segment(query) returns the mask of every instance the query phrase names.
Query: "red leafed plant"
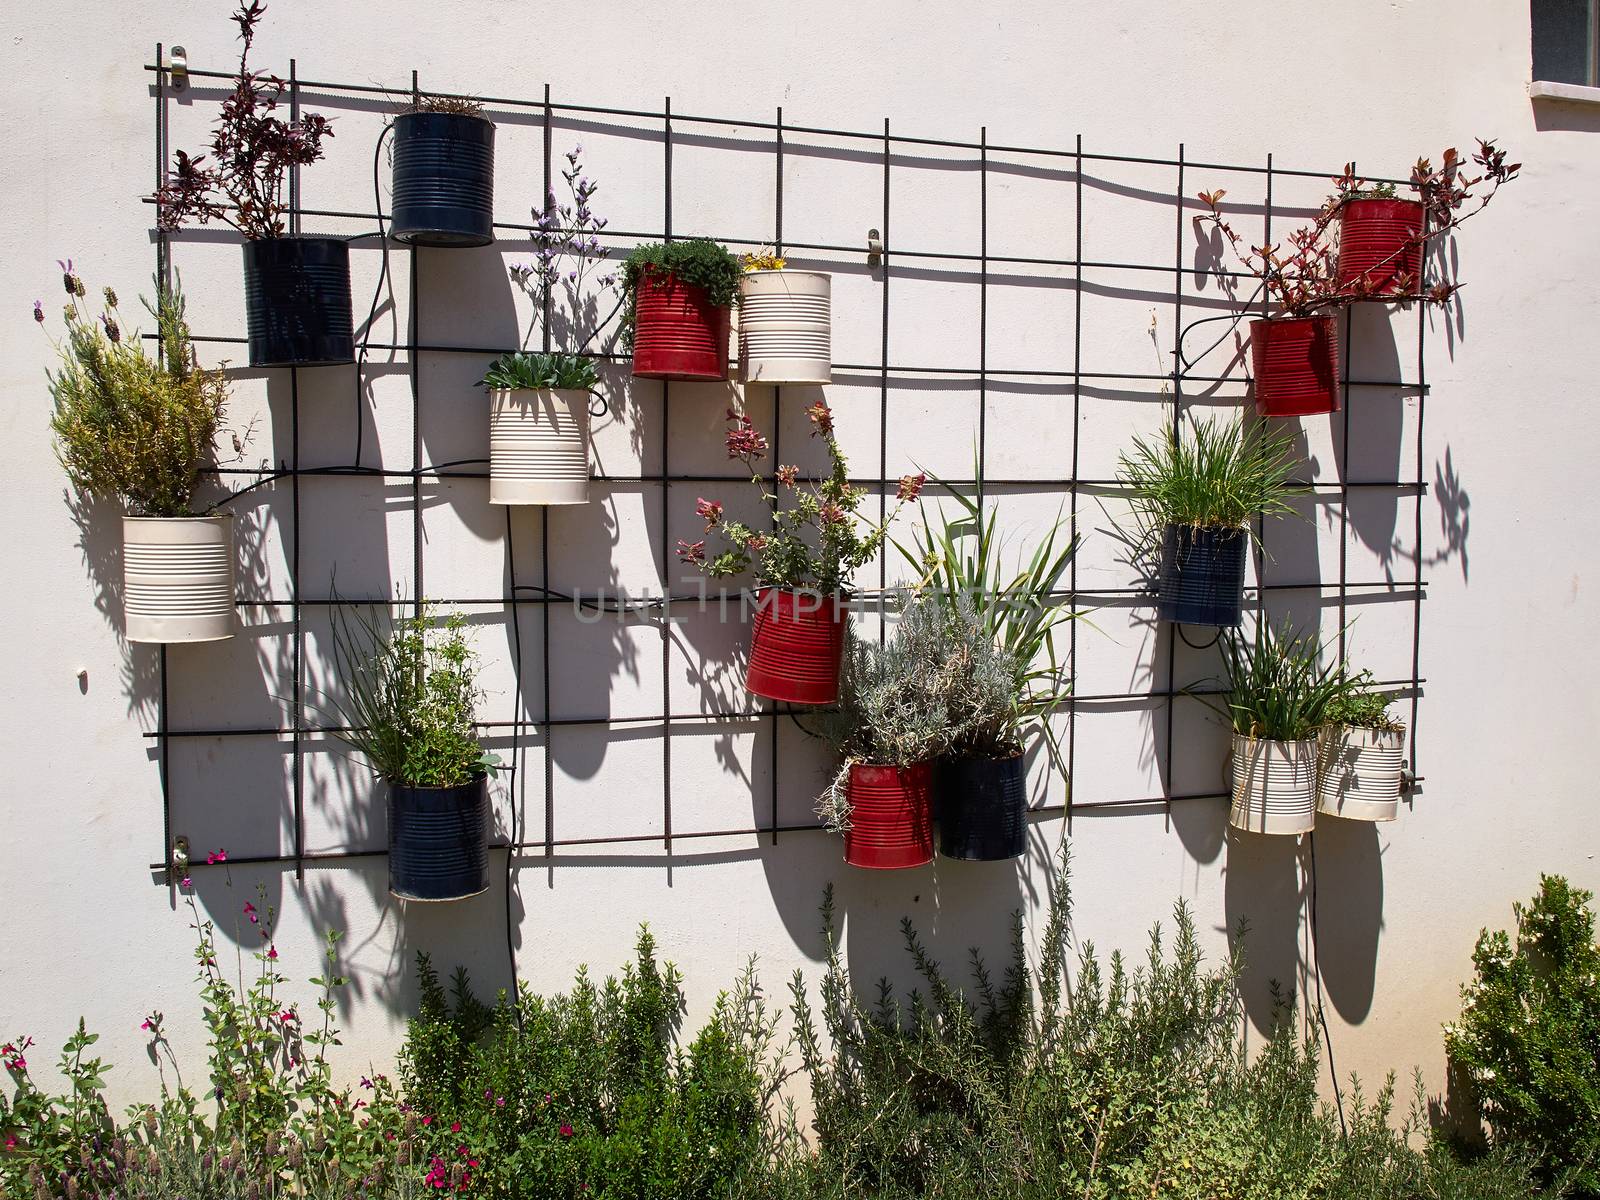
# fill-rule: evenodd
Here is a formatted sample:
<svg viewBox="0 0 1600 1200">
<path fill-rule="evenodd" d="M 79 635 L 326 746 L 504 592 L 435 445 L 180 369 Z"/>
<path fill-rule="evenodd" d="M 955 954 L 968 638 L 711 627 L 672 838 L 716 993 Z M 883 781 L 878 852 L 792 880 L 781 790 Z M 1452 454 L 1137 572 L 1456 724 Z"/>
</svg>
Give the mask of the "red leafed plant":
<svg viewBox="0 0 1600 1200">
<path fill-rule="evenodd" d="M 1198 198 L 1209 210 L 1196 221 L 1213 223 L 1225 236 L 1245 271 L 1257 279 L 1284 316 L 1303 317 L 1375 295 L 1368 280 L 1372 270 L 1340 286 L 1337 280 L 1337 249 L 1328 232 L 1348 200 L 1394 197 L 1393 185 L 1373 185 L 1355 175 L 1351 164 L 1343 172 L 1331 180 L 1336 188 L 1312 222 L 1292 231 L 1284 244 L 1250 246 L 1222 215 L 1223 190 L 1198 192 Z M 1427 158 L 1418 158 L 1409 182 L 1423 208 L 1421 232 L 1402 243 L 1380 266 L 1401 260 L 1430 238 L 1451 231 L 1491 202 L 1501 186 L 1517 176 L 1521 163 L 1506 163 L 1506 154 L 1491 141 L 1480 139 L 1471 160 L 1481 168 L 1481 175 L 1466 176 L 1457 149 L 1446 149 L 1437 168 Z M 1403 274 L 1396 277 L 1396 294 L 1382 296 L 1390 301 L 1417 300 L 1446 303 L 1461 285 L 1448 277 L 1424 288 L 1423 281 Z"/>
<path fill-rule="evenodd" d="M 191 221 L 204 225 L 214 218 L 227 223 L 251 240 L 283 237 L 284 180 L 294 166 L 310 164 L 323 157 L 322 138 L 334 136 L 328 118 L 311 112 L 289 122 L 275 114 L 288 85 L 276 76 L 251 70 L 247 64 L 256 26 L 266 11 L 263 0 L 241 0 L 233 16 L 242 44 L 237 75 L 231 92 L 221 106 L 208 156 L 176 151 L 174 170 L 156 193 L 159 227 L 170 232 Z"/>
</svg>

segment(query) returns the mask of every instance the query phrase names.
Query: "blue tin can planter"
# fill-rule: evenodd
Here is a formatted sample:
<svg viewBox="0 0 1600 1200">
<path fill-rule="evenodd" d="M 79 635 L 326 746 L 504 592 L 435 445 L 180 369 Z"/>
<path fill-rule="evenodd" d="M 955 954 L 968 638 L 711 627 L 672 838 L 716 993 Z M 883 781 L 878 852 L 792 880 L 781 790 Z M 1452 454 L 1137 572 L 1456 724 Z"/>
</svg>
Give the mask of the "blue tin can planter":
<svg viewBox="0 0 1600 1200">
<path fill-rule="evenodd" d="M 437 247 L 471 247 L 491 244 L 494 240 L 493 217 L 495 125 L 485 117 L 461 113 L 409 112 L 396 117 L 393 130 L 392 237 L 404 243 Z"/>
<path fill-rule="evenodd" d="M 253 367 L 334 365 L 354 362 L 354 352 L 348 243 L 340 238 L 289 236 L 245 242 L 243 249 L 249 366 Z"/>
<path fill-rule="evenodd" d="M 946 858 L 974 861 L 998 861 L 1019 857 L 1026 852 L 1027 836 L 1025 763 L 1022 754 L 1006 759 L 966 759 L 941 762 L 937 771 L 937 807 L 940 853 Z"/>
<path fill-rule="evenodd" d="M 1247 529 L 1198 528 L 1168 524 L 1164 533 L 1157 586 L 1157 612 L 1161 621 L 1221 628 L 1237 626 L 1242 618 L 1244 577 L 1249 538 Z"/>
<path fill-rule="evenodd" d="M 490 821 L 487 776 L 480 776 L 467 784 L 442 788 L 389 785 L 388 830 L 390 893 L 403 900 L 447 901 L 464 899 L 488 890 L 488 848 Z"/>
</svg>

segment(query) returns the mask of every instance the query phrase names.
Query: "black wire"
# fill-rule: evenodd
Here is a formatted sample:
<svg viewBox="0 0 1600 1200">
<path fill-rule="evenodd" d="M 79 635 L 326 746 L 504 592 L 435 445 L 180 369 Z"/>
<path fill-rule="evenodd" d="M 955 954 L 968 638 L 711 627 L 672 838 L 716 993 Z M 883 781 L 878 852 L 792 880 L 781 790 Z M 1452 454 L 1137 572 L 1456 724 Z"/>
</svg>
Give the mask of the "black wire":
<svg viewBox="0 0 1600 1200">
<path fill-rule="evenodd" d="M 516 847 L 519 841 L 519 803 L 517 790 L 518 758 L 523 749 L 524 707 L 522 685 L 522 666 L 523 662 L 520 613 L 513 603 L 510 614 L 513 634 L 514 708 L 513 735 L 508 776 L 509 832 L 505 873 L 505 939 L 512 986 L 511 991 L 513 1007 L 520 1028 L 522 1023 L 517 956 L 515 948 L 512 909 L 512 897 L 515 874 Z M 505 506 L 507 566 L 512 593 L 517 591 L 511 506 Z"/>
<path fill-rule="evenodd" d="M 1184 632 L 1182 623 L 1174 623 L 1174 627 L 1179 637 L 1189 648 L 1199 651 L 1208 649 L 1216 645 L 1225 631 L 1219 627 L 1211 641 L 1203 644 L 1197 644 L 1189 640 Z"/>
<path fill-rule="evenodd" d="M 1306 839 L 1309 855 L 1309 917 L 1311 929 L 1313 963 L 1317 997 L 1316 1002 L 1316 1017 L 1321 1029 L 1326 1050 L 1330 1077 L 1335 1099 L 1337 1112 L 1342 1134 L 1348 1139 L 1348 1132 L 1338 1074 L 1334 1058 L 1334 1050 L 1329 1027 L 1325 1014 L 1320 963 L 1320 943 L 1317 930 L 1317 884 L 1314 833 L 1307 833 Z"/>
<path fill-rule="evenodd" d="M 389 240 L 385 233 L 381 195 L 380 172 L 381 153 L 385 138 L 393 131 L 394 123 L 389 120 L 385 125 L 374 147 L 373 172 L 374 207 L 378 224 L 378 237 L 382 259 L 380 275 L 375 287 L 364 328 L 356 366 L 355 420 L 356 428 L 356 439 L 353 465 L 359 469 L 363 446 L 364 424 L 362 413 L 360 380 L 365 366 L 374 321 L 384 285 L 390 278 L 389 255 Z"/>
</svg>

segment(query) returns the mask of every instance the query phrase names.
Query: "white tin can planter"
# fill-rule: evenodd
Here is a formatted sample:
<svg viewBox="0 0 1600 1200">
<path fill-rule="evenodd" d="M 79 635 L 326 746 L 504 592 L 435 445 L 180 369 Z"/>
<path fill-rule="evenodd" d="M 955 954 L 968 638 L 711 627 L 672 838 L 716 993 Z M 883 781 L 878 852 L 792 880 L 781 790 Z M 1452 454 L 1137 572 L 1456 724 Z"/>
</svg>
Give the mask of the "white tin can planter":
<svg viewBox="0 0 1600 1200">
<path fill-rule="evenodd" d="M 573 389 L 490 389 L 490 503 L 502 505 L 562 505 L 587 503 L 590 471 L 590 430 L 589 393 Z"/>
<path fill-rule="evenodd" d="M 1341 727 L 1328 731 L 1323 741 L 1319 767 L 1318 810 L 1328 815 L 1367 821 L 1393 821 L 1397 818 L 1402 777 L 1405 734 L 1401 731 L 1351 727 Z"/>
<path fill-rule="evenodd" d="M 156 518 L 123 517 L 124 597 L 126 636 L 130 642 L 178 643 L 211 641 L 233 637 L 235 629 L 233 518 L 229 515 L 198 517 Z"/>
<path fill-rule="evenodd" d="M 784 269 L 750 271 L 741 278 L 738 317 L 739 354 L 744 381 L 771 384 L 826 384 L 831 382 L 831 276 L 821 272 Z"/>
<path fill-rule="evenodd" d="M 1315 823 L 1318 743 L 1315 739 L 1285 742 L 1253 738 L 1235 733 L 1232 746 L 1232 800 L 1229 821 L 1235 828 L 1250 832 L 1275 835 L 1293 835 L 1312 831 Z"/>
</svg>

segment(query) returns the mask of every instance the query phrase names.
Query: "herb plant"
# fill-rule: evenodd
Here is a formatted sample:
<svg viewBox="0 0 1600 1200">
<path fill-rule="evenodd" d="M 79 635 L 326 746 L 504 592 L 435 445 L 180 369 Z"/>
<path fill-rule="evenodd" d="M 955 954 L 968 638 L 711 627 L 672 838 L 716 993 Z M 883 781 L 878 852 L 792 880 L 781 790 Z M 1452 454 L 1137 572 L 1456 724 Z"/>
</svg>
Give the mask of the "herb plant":
<svg viewBox="0 0 1600 1200">
<path fill-rule="evenodd" d="M 1393 197 L 1393 185 L 1372 185 L 1356 176 L 1348 164 L 1343 174 L 1332 179 L 1336 189 L 1312 221 L 1291 231 L 1284 245 L 1256 246 L 1246 241 L 1222 215 L 1223 189 L 1199 192 L 1198 197 L 1207 210 L 1198 220 L 1210 223 L 1224 235 L 1243 270 L 1258 280 L 1259 287 L 1286 317 L 1304 317 L 1371 296 L 1371 286 L 1365 275 L 1341 287 L 1337 280 L 1337 249 L 1330 232 L 1344 203 L 1353 199 Z M 1483 172 L 1473 178 L 1462 174 L 1460 157 L 1454 147 L 1446 150 L 1437 169 L 1427 158 L 1418 158 L 1409 181 L 1423 207 L 1422 231 L 1395 251 L 1391 258 L 1400 259 L 1431 238 L 1449 232 L 1489 204 L 1503 184 L 1516 177 L 1521 163 L 1506 163 L 1506 155 L 1493 141 L 1480 139 L 1472 159 Z M 1417 298 L 1441 304 L 1448 301 L 1461 284 L 1447 277 L 1424 289 L 1422 280 L 1397 279 L 1402 295 L 1390 299 Z M 1218 274 L 1223 286 L 1232 291 L 1232 278 Z M 1472 190 L 1487 182 L 1487 190 Z"/>
<path fill-rule="evenodd" d="M 635 248 L 622 263 L 621 280 L 626 298 L 624 328 L 630 337 L 635 324 L 636 300 L 641 280 L 647 275 L 675 277 L 682 284 L 703 289 L 710 304 L 716 307 L 737 306 L 739 279 L 744 269 L 739 259 L 718 243 L 702 238 L 644 244 Z"/>
<path fill-rule="evenodd" d="M 598 372 L 593 359 L 580 355 L 519 352 L 503 354 L 489 365 L 478 385 L 498 390 L 547 389 L 592 391 L 598 384 Z"/>
<path fill-rule="evenodd" d="M 786 259 L 764 246 L 761 250 L 740 255 L 739 262 L 743 271 L 748 272 L 762 270 L 782 270 L 786 264 Z"/>
<path fill-rule="evenodd" d="M 1035 542 L 1031 555 L 1019 558 L 1015 571 L 1005 568 L 1003 541 L 997 530 L 998 509 L 991 507 L 986 516 L 974 498 L 936 480 L 956 511 L 937 519 L 921 504 L 921 521 L 908 544 L 894 543 L 904 559 L 921 576 L 915 586 L 953 607 L 964 597 L 971 608 L 982 634 L 994 644 L 997 653 L 1015 662 L 1018 672 L 1014 690 L 1019 740 L 1025 740 L 1035 727 L 1055 746 L 1048 719 L 1072 688 L 1064 653 L 1055 641 L 1065 624 L 1079 615 L 1061 603 L 1059 588 L 1078 547 L 1060 516 Z"/>
<path fill-rule="evenodd" d="M 543 207 L 533 209 L 530 235 L 534 251 L 534 259 L 508 268 L 513 282 L 534 303 L 529 327 L 523 338 L 524 348 L 531 343 L 543 324 L 546 344 L 580 354 L 606 324 L 597 318 L 596 299 L 587 285 L 591 278 L 602 290 L 611 288 L 618 278 L 614 272 L 595 274 L 607 258 L 599 238 L 609 221 L 593 212 L 592 201 L 600 186 L 584 172 L 581 143 L 565 155 L 567 165 L 560 170 L 568 198 L 559 203 L 554 190 L 547 192 Z"/>
<path fill-rule="evenodd" d="M 1463 1011 L 1458 1021 L 1445 1026 L 1445 1044 L 1451 1060 L 1468 1077 L 1470 1093 L 1497 1146 L 1530 1149 L 1542 1158 L 1546 1179 L 1574 1184 L 1578 1195 L 1600 1195 L 1600 954 L 1591 892 L 1575 887 L 1560 876 L 1541 875 L 1539 892 L 1528 905 L 1515 904 L 1515 941 L 1506 931 L 1481 931 L 1473 953 L 1476 977 L 1462 988 Z"/>
<path fill-rule="evenodd" d="M 334 136 L 328 118 L 312 112 L 288 122 L 276 114 L 288 84 L 275 76 L 249 69 L 248 60 L 256 27 L 266 10 L 263 0 L 241 0 L 232 18 L 240 30 L 241 52 L 232 91 L 222 104 L 211 141 L 209 165 L 205 155 L 193 156 L 177 150 L 173 172 L 156 194 L 159 227 L 171 231 L 191 221 L 204 225 L 217 218 L 252 240 L 283 237 L 284 183 L 291 169 L 318 161 L 323 155 L 322 138 Z"/>
<path fill-rule="evenodd" d="M 1293 433 L 1260 426 L 1247 430 L 1242 412 L 1224 424 L 1216 415 L 1192 422 L 1191 436 L 1178 437 L 1169 426 L 1155 440 L 1135 437 L 1131 451 L 1120 455 L 1118 480 L 1127 488 L 1147 545 L 1158 545 L 1167 525 L 1189 526 L 1198 529 L 1246 529 L 1254 516 L 1280 516 L 1293 511 L 1285 498 L 1293 493 L 1288 484 L 1295 464 L 1292 457 Z"/>
<path fill-rule="evenodd" d="M 353 617 L 341 607 L 332 626 L 334 659 L 348 696 L 331 701 L 334 714 L 340 718 L 338 736 L 366 758 L 376 773 L 391 783 L 417 787 L 447 788 L 465 784 L 500 765 L 498 757 L 484 751 L 477 738 L 475 712 L 481 693 L 475 681 L 479 661 L 469 645 L 464 617 L 457 613 L 437 624 L 425 605 L 414 616 L 387 622 L 373 612 L 356 611 Z"/>
<path fill-rule="evenodd" d="M 959 593 L 949 599 L 932 592 L 923 600 L 931 608 L 942 665 L 939 676 L 947 723 L 943 755 L 950 758 L 996 760 L 1012 758 L 1022 753 L 1032 714 L 1024 706 L 1025 668 L 1020 658 L 997 642 L 969 594 Z"/>
<path fill-rule="evenodd" d="M 483 104 L 474 98 L 463 96 L 418 93 L 410 97 L 400 112 L 404 113 L 438 113 L 477 117 L 483 115 Z"/>
<path fill-rule="evenodd" d="M 1331 702 L 1327 714 L 1327 721 L 1331 725 L 1404 733 L 1405 725 L 1389 713 L 1389 706 L 1393 698 L 1378 690 L 1371 672 L 1367 670 L 1344 678 L 1340 689 Z"/>
<path fill-rule="evenodd" d="M 849 807 L 845 788 L 851 764 L 905 767 L 935 759 L 950 745 L 957 692 L 970 682 L 961 666 L 949 661 L 948 609 L 929 598 L 912 595 L 902 607 L 891 636 L 882 642 L 860 639 L 852 629 L 844 657 L 837 706 L 818 715 L 818 732 L 842 760 L 839 770 L 818 800 L 817 811 L 831 830 L 842 833 L 849 828 Z M 968 710 L 965 715 L 976 723 L 977 712 Z M 961 704 L 971 704 L 971 698 L 961 697 Z"/>
<path fill-rule="evenodd" d="M 868 491 L 849 482 L 848 466 L 836 439 L 832 411 L 820 400 L 806 410 L 813 436 L 824 438 L 831 466 L 828 476 L 802 487 L 797 466 L 778 465 L 770 481 L 757 465 L 767 455 L 768 443 L 749 417 L 729 408 L 727 415 L 729 429 L 725 440 L 728 458 L 744 463 L 764 502 L 775 505 L 773 530 L 763 533 L 725 517 L 722 502 L 699 497 L 695 511 L 705 522 L 705 534 L 718 534 L 730 547 L 708 559 L 705 539 L 678 542 L 677 557 L 714 578 L 732 577 L 754 567 L 760 583 L 780 588 L 814 590 L 826 595 L 846 594 L 854 572 L 877 554 L 889 525 L 905 503 L 916 500 L 926 479 L 921 474 L 900 479 L 895 506 L 878 527 L 858 513 Z"/>
<path fill-rule="evenodd" d="M 189 516 L 202 469 L 211 456 L 228 394 L 223 371 L 202 369 L 195 358 L 180 287 L 157 284 L 156 300 L 142 302 L 156 321 L 160 340 L 156 356 L 148 355 L 137 329 L 124 329 L 114 291 L 105 288 L 103 312 L 93 317 L 84 301 L 87 289 L 68 261 L 62 263 L 64 286 L 69 298 L 65 308 L 66 338 L 56 346 L 61 366 L 47 376 L 54 403 L 51 421 L 57 453 L 74 488 L 83 493 L 118 497 L 130 515 L 161 517 Z M 44 323 L 42 304 L 34 303 L 35 320 Z"/>
<path fill-rule="evenodd" d="M 1346 690 L 1347 681 L 1334 664 L 1321 665 L 1322 648 L 1314 639 L 1296 634 L 1286 623 L 1280 631 L 1265 619 L 1258 620 L 1251 640 L 1237 630 L 1227 630 L 1220 641 L 1228 715 L 1235 733 L 1253 738 L 1277 741 L 1300 741 L 1314 736 L 1330 719 L 1331 710 Z"/>
</svg>

